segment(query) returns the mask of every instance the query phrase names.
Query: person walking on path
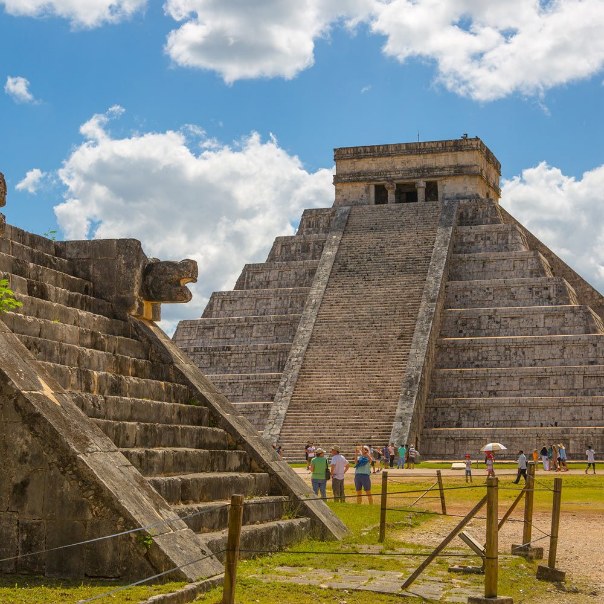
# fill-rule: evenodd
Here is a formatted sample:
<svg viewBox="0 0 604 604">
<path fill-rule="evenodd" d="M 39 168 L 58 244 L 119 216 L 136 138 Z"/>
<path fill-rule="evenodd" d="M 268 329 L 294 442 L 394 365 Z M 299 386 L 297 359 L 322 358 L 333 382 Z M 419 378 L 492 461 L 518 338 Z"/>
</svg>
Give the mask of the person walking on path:
<svg viewBox="0 0 604 604">
<path fill-rule="evenodd" d="M 587 461 L 587 467 L 585 471 L 586 475 L 591 465 L 593 471 L 594 476 L 596 473 L 595 456 L 595 452 L 592 447 L 592 445 L 588 445 L 588 447 L 586 451 Z"/>
<path fill-rule="evenodd" d="M 390 465 L 390 450 L 387 444 L 382 449 L 381 454 L 382 452 L 382 460 L 384 469 L 389 467 Z"/>
<path fill-rule="evenodd" d="M 465 466 L 465 482 L 468 483 L 468 482 L 472 483 L 472 461 L 471 457 L 469 453 L 467 453 L 464 460 Z"/>
<path fill-rule="evenodd" d="M 355 476 L 354 481 L 358 504 L 362 504 L 362 492 L 365 491 L 369 504 L 373 504 L 371 492 L 371 464 L 372 458 L 369 446 L 365 445 L 360 448 L 355 448 Z"/>
<path fill-rule="evenodd" d="M 395 459 L 396 451 L 394 443 L 390 443 L 388 447 L 389 455 L 389 467 L 392 468 L 394 467 L 394 463 Z"/>
<path fill-rule="evenodd" d="M 334 445 L 331 450 L 331 461 L 332 489 L 334 497 L 334 501 L 343 503 L 345 502 L 344 483 L 344 479 L 345 473 L 349 470 L 350 465 L 346 458 L 341 454 L 339 446 Z"/>
<path fill-rule="evenodd" d="M 313 490 L 316 496 L 320 491 L 322 499 L 326 499 L 326 471 L 328 468 L 328 462 L 324 455 L 325 452 L 321 447 L 316 448 L 314 457 L 310 460 L 309 467 L 312 471 L 311 478 L 311 482 Z"/>
<path fill-rule="evenodd" d="M 512 482 L 518 485 L 521 475 L 526 483 L 527 477 L 527 459 L 525 454 L 520 449 L 517 463 L 518 465 L 518 469 L 517 476 L 515 481 Z"/>
<path fill-rule="evenodd" d="M 487 473 L 487 478 L 489 477 L 493 477 L 495 476 L 494 467 L 494 455 L 491 451 L 487 451 L 485 457 L 485 461 Z"/>
<path fill-rule="evenodd" d="M 549 470 L 549 465 L 548 450 L 546 446 L 544 445 L 541 450 L 540 453 L 543 465 L 544 472 Z"/>
<path fill-rule="evenodd" d="M 407 451 L 407 445 L 405 445 L 401 444 L 398 448 L 398 458 L 397 469 L 403 469 L 404 467 Z"/>
<path fill-rule="evenodd" d="M 419 452 L 417 451 L 413 445 L 412 444 L 409 448 L 407 456 L 407 468 L 410 469 L 414 469 L 415 461 L 416 463 L 416 458 Z"/>
<path fill-rule="evenodd" d="M 567 455 L 565 447 L 561 442 L 558 446 L 559 452 L 560 467 L 560 471 L 564 471 L 564 472 L 568 471 L 567 460 Z"/>
</svg>

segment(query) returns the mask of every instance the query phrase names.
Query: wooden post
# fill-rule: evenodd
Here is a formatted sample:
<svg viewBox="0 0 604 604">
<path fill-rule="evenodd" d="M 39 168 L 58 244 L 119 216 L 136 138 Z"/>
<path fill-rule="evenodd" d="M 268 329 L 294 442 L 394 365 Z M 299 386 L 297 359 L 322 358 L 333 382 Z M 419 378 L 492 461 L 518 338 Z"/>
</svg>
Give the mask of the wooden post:
<svg viewBox="0 0 604 604">
<path fill-rule="evenodd" d="M 530 547 L 532 535 L 533 505 L 534 497 L 535 469 L 535 462 L 529 462 L 528 465 L 525 502 L 524 515 L 524 520 L 522 544 L 525 547 Z"/>
<path fill-rule="evenodd" d="M 516 498 L 511 505 L 502 518 L 499 522 L 498 529 L 500 530 L 514 510 L 517 505 L 520 501 L 525 495 L 526 489 L 526 485 L 523 490 L 518 494 Z"/>
<path fill-rule="evenodd" d="M 558 539 L 561 504 L 562 482 L 562 478 L 558 477 L 554 481 L 554 490 L 551 525 L 550 536 L 550 543 L 548 559 L 548 566 L 551 568 L 555 568 L 556 564 L 557 548 Z"/>
<path fill-rule="evenodd" d="M 557 477 L 554 481 L 554 489 L 552 513 L 548 562 L 548 566 L 539 565 L 537 571 L 536 577 L 539 579 L 554 582 L 565 582 L 565 572 L 555 568 L 556 563 L 557 547 L 559 528 L 561 505 L 562 478 Z"/>
<path fill-rule="evenodd" d="M 386 520 L 387 499 L 388 495 L 388 471 L 384 470 L 382 474 L 382 481 L 381 502 L 380 519 L 379 536 L 378 540 L 381 544 L 385 540 Z"/>
<path fill-rule="evenodd" d="M 438 555 L 472 519 L 481 508 L 483 507 L 487 500 L 486 494 L 459 523 L 449 534 L 421 564 L 403 584 L 401 589 L 405 589 L 411 585 L 423 571 Z"/>
<path fill-rule="evenodd" d="M 485 598 L 497 598 L 498 568 L 498 478 L 492 476 L 487 478 L 487 508 L 486 533 L 485 581 L 484 590 Z"/>
<path fill-rule="evenodd" d="M 442 478 L 441 472 L 442 471 L 438 470 L 436 471 L 437 475 L 437 480 L 439 488 L 441 504 L 442 514 L 445 515 L 447 514 L 446 504 Z"/>
<path fill-rule="evenodd" d="M 235 604 L 235 590 L 236 584 L 237 564 L 239 556 L 240 539 L 243 516 L 243 511 L 244 495 L 232 495 L 228 523 L 228 531 L 224 582 L 222 604 Z"/>
</svg>

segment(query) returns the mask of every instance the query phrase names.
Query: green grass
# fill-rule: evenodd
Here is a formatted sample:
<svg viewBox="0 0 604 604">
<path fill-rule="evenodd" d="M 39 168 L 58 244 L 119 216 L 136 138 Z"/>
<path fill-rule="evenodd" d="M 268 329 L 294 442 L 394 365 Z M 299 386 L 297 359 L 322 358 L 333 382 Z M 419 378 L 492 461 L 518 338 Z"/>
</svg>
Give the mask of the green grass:
<svg viewBox="0 0 604 604">
<path fill-rule="evenodd" d="M 259 603 L 300 604 L 312 603 L 389 604 L 401 601 L 399 596 L 354 591 L 287 582 L 293 572 L 301 577 L 312 577 L 313 571 L 322 570 L 338 573 L 345 571 L 396 571 L 404 577 L 413 571 L 431 548 L 409 538 L 409 530 L 439 521 L 437 515 L 413 513 L 422 510 L 440 510 L 440 500 L 436 489 L 431 493 L 435 498 L 422 500 L 412 509 L 409 504 L 435 482 L 435 477 L 395 476 L 396 481 L 389 484 L 389 507 L 409 508 L 409 512 L 388 512 L 386 542 L 378 544 L 381 480 L 374 480 L 373 492 L 375 505 L 356 505 L 352 485 L 347 485 L 348 504 L 328 502 L 329 506 L 347 526 L 350 532 L 341 542 L 307 540 L 283 552 L 260 558 L 240 562 L 238 569 L 237 604 Z M 108 592 L 119 587 L 124 583 L 97 580 L 71 581 L 19 575 L 0 575 L 0 601 L 4 604 L 68 604 Z M 556 476 L 563 478 L 562 513 L 587 511 L 596 513 L 604 511 L 604 476 L 556 474 L 539 472 L 535 497 L 535 511 L 550 512 L 552 495 L 545 487 L 551 487 Z M 516 557 L 502 556 L 500 560 L 499 594 L 512 596 L 518 602 L 545 602 L 552 598 L 550 585 L 535 580 L 536 564 Z M 466 486 L 463 476 L 444 477 L 447 507 L 456 514 L 463 514 L 473 506 L 485 492 L 484 474 L 479 471 L 474 474 L 474 489 L 456 488 Z M 456 587 L 480 594 L 484 579 L 480 576 L 454 575 L 446 572 L 450 562 L 477 564 L 477 558 L 459 559 L 440 558 L 428 567 L 418 582 L 436 578 L 452 589 Z M 154 595 L 177 590 L 183 583 L 140 586 L 97 600 L 100 604 L 121 604 L 139 602 Z M 500 477 L 500 516 L 519 491 L 509 475 Z M 206 604 L 216 604 L 221 601 L 222 589 L 215 589 L 196 600 Z M 579 590 L 574 601 L 579 604 L 586 587 L 571 585 L 567 588 Z M 421 556 L 396 556 L 403 551 L 407 553 L 419 552 Z M 455 540 L 455 548 L 465 552 L 461 543 Z M 413 604 L 422 600 L 405 599 Z"/>
<path fill-rule="evenodd" d="M 104 594 L 118 588 L 124 584 L 119 582 L 98 580 L 73 581 L 25 575 L 0 575 L 0 603 L 5 604 L 74 604 L 81 600 Z M 154 595 L 171 592 L 184 586 L 183 581 L 170 583 L 138 586 L 95 601 L 101 604 L 130 604 L 147 599 Z"/>
</svg>

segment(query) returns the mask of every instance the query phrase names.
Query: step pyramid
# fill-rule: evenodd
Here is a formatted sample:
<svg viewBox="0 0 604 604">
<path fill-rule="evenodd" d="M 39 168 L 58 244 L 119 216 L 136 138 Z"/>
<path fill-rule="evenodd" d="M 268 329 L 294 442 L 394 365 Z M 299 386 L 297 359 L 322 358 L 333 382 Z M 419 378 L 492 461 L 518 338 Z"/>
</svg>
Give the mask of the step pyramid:
<svg viewBox="0 0 604 604">
<path fill-rule="evenodd" d="M 0 272 L 22 307 L 0 314 L 0 440 L 5 471 L 0 488 L 0 566 L 3 572 L 32 572 L 51 575 L 141 579 L 174 568 L 173 577 L 191 581 L 221 574 L 230 496 L 235 493 L 246 495 L 242 548 L 279 549 L 311 533 L 332 538 L 344 535 L 344 526 L 283 461 L 192 362 L 156 326 L 161 301 L 184 301 L 191 296 L 182 284 L 197 276 L 193 262 L 165 263 L 147 259 L 136 240 L 56 242 L 5 224 L 3 217 L 0 223 Z M 142 528 L 146 530 L 56 551 L 52 548 Z"/>
<path fill-rule="evenodd" d="M 215 292 L 200 319 L 180 322 L 173 339 L 271 442 L 281 444 L 287 459 L 300 460 L 308 441 L 328 447 L 337 442 L 349 456 L 357 444 L 415 443 L 424 456 L 453 458 L 476 452 L 488 441 L 504 441 L 511 453 L 563 442 L 571 456 L 583 458 L 586 446 L 604 447 L 604 350 L 603 339 L 604 297 L 498 205 L 500 164 L 479 138 L 335 149 L 334 207 L 304 211 L 296 236 L 278 237 L 265 263 L 246 265 L 233 291 Z"/>
</svg>

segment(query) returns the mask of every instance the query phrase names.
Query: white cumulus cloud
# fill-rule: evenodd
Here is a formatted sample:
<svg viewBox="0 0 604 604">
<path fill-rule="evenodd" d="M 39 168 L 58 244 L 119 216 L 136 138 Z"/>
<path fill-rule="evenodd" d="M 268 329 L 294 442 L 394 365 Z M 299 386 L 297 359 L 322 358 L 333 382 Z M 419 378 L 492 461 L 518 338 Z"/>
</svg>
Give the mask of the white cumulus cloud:
<svg viewBox="0 0 604 604">
<path fill-rule="evenodd" d="M 147 0 L 0 0 L 0 6 L 4 5 L 6 12 L 12 15 L 21 16 L 39 17 L 52 15 L 68 19 L 74 26 L 88 28 L 96 27 L 104 23 L 115 23 L 128 18 L 146 5 Z"/>
<path fill-rule="evenodd" d="M 166 0 L 165 13 L 183 25 L 169 34 L 166 46 L 167 53 L 179 65 L 215 70 L 229 83 L 239 79 L 263 77 L 278 77 L 291 78 L 314 63 L 314 39 L 327 34 L 333 23 L 343 21 L 349 26 L 368 17 L 375 0 L 298 0 L 294 2 L 285 2 L 281 0 L 264 0 L 258 3 L 247 0 Z"/>
<path fill-rule="evenodd" d="M 30 91 L 29 89 L 30 83 L 26 78 L 19 76 L 8 76 L 4 88 L 5 93 L 11 97 L 16 103 L 35 103 L 36 99 Z"/>
<path fill-rule="evenodd" d="M 583 174 L 581 180 L 566 176 L 558 169 L 543 162 L 535 167 L 523 170 L 519 176 L 503 181 L 501 204 L 516 218 L 598 290 L 604 292 L 604 205 L 601 200 L 604 187 L 604 165 Z"/>
<path fill-rule="evenodd" d="M 42 180 L 46 175 L 44 172 L 37 168 L 28 171 L 23 179 L 15 186 L 16 190 L 21 191 L 26 191 L 31 194 L 35 194 L 40 186 Z"/>
<path fill-rule="evenodd" d="M 452 92 L 481 101 L 490 101 L 515 93 L 537 95 L 553 87 L 594 75 L 604 68 L 604 2 L 600 0 L 506 0 L 502 2 L 475 0 L 394 0 L 382 3 L 372 24 L 373 32 L 387 36 L 384 52 L 402 62 L 415 56 L 435 62 L 438 70 L 438 80 Z"/>
<path fill-rule="evenodd" d="M 66 188 L 65 201 L 54 207 L 58 222 L 67 238 L 109 238 L 132 237 L 141 240 L 147 255 L 165 259 L 194 258 L 199 264 L 199 283 L 191 288 L 196 296 L 190 305 L 164 305 L 164 315 L 168 318 L 199 317 L 211 291 L 232 288 L 245 262 L 264 261 L 276 235 L 291 234 L 304 208 L 332 206 L 333 200 L 332 170 L 324 169 L 311 173 L 305 170 L 299 159 L 283 150 L 272 136 L 265 141 L 256 132 L 233 144 L 226 144 L 207 138 L 199 128 L 187 126 L 180 131 L 138 133 L 127 138 L 113 138 L 108 128 L 108 121 L 123 110 L 115 106 L 106 114 L 96 115 L 80 128 L 85 139 L 64 162 L 58 176 Z"/>
</svg>

